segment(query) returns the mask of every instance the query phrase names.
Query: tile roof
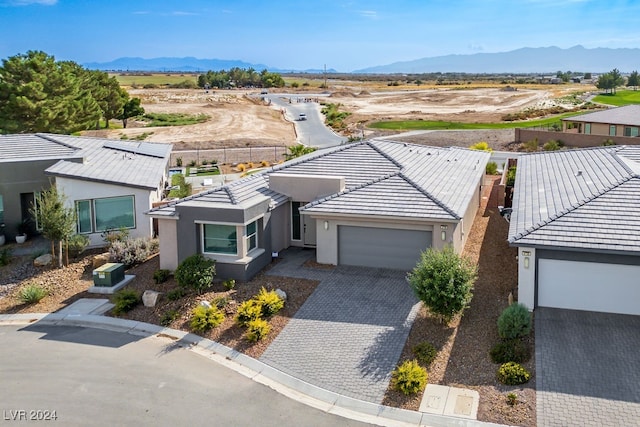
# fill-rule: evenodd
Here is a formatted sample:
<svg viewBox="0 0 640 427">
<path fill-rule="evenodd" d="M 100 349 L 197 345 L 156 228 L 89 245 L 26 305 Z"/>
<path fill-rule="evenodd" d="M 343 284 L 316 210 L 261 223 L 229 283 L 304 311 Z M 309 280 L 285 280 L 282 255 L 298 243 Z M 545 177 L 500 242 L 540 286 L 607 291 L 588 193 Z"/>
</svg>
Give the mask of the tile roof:
<svg viewBox="0 0 640 427">
<path fill-rule="evenodd" d="M 311 203 L 300 210 L 311 213 L 328 212 L 344 215 L 376 215 L 397 217 L 434 218 L 456 220 L 463 216 L 468 204 L 477 190 L 477 185 L 484 172 L 490 153 L 457 148 L 439 148 L 416 145 L 393 141 L 364 141 L 317 151 L 216 189 L 211 190 L 153 209 L 149 213 L 153 215 L 168 216 L 175 214 L 175 206 L 184 203 L 203 205 L 202 201 L 236 205 L 249 201 L 256 196 L 269 197 L 273 208 L 287 201 L 288 197 L 268 189 L 268 178 L 270 173 L 327 176 L 345 176 L 345 191 Z"/>
<path fill-rule="evenodd" d="M 166 144 L 82 137 L 48 134 L 13 134 L 15 135 L 0 135 L 0 162 L 31 161 L 45 159 L 61 159 L 45 171 L 47 174 L 64 177 L 154 189 L 161 184 L 172 148 L 171 144 Z"/>
<path fill-rule="evenodd" d="M 47 169 L 46 173 L 56 176 L 144 188 L 155 189 L 160 185 L 167 166 L 172 148 L 171 144 L 154 143 L 133 141 L 119 141 L 97 138 L 77 137 L 62 135 L 47 135 L 57 141 L 79 148 L 83 161 L 79 162 L 62 160 Z"/>
<path fill-rule="evenodd" d="M 30 161 L 50 159 L 59 159 L 73 157 L 79 150 L 77 147 L 66 144 L 47 135 L 27 134 L 12 134 L 10 135 L 0 135 L 0 163 L 7 162 Z"/>
<path fill-rule="evenodd" d="M 623 252 L 640 252 L 640 196 L 640 146 L 610 147 L 530 154 L 519 156 L 518 161 L 513 204 L 509 234 L 509 242 L 518 246 L 569 248 Z"/>
<path fill-rule="evenodd" d="M 584 114 L 585 115 L 574 116 L 563 119 L 564 121 L 577 122 L 588 122 L 595 123 L 616 124 L 623 125 L 640 126 L 640 105 L 630 105 L 626 106 L 620 107 Z"/>
</svg>

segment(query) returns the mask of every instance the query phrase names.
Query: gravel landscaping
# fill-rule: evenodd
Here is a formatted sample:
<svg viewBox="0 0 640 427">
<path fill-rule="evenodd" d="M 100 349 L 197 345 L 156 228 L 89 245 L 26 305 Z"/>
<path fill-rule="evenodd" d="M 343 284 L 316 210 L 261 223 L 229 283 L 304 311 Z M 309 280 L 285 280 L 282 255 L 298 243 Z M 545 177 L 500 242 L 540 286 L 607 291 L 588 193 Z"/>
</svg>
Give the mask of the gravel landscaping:
<svg viewBox="0 0 640 427">
<path fill-rule="evenodd" d="M 487 198 L 477 215 L 465 248 L 465 254 L 478 264 L 479 276 L 474 289 L 474 298 L 462 317 L 457 318 L 446 326 L 430 317 L 424 307 L 419 311 L 400 360 L 413 359 L 411 347 L 426 340 L 436 347 L 438 353 L 428 370 L 430 383 L 475 389 L 480 393 L 479 420 L 513 425 L 536 426 L 535 361 L 533 357 L 533 332 L 528 342 L 532 355 L 531 360 L 523 365 L 532 373 L 532 380 L 523 386 L 504 386 L 496 380 L 497 365 L 490 361 L 489 350 L 498 340 L 496 322 L 500 313 L 508 304 L 508 296 L 511 291 L 516 299 L 517 279 L 516 250 L 506 243 L 508 224 L 495 209 L 485 207 Z M 159 285 L 154 283 L 153 274 L 158 268 L 158 257 L 154 256 L 146 262 L 127 271 L 137 277 L 128 287 L 141 293 L 150 288 L 164 293 L 156 307 L 148 308 L 141 305 L 121 317 L 157 324 L 162 323 L 176 329 L 189 330 L 190 311 L 202 300 L 212 301 L 223 298 L 227 301 L 223 308 L 226 318 L 222 324 L 204 336 L 236 349 L 254 358 L 259 357 L 317 286 L 318 282 L 309 280 L 271 276 L 261 273 L 249 283 L 238 283 L 234 289 L 227 291 L 219 280 L 210 291 L 201 295 L 191 293 L 175 301 L 166 298 L 166 293 L 177 287 L 173 278 Z M 86 291 L 92 284 L 92 253 L 87 253 L 63 269 L 48 267 L 32 267 L 33 256 L 14 257 L 10 265 L 0 268 L 0 313 L 53 312 L 80 298 L 104 298 L 103 295 L 90 294 Z M 270 319 L 271 331 L 266 338 L 256 343 L 249 343 L 244 337 L 244 330 L 235 324 L 233 319 L 239 303 L 254 296 L 262 286 L 268 289 L 282 288 L 289 296 L 284 309 Z M 18 290 L 28 284 L 37 284 L 47 289 L 49 295 L 35 305 L 22 305 L 17 297 Z M 407 397 L 389 389 L 383 404 L 415 410 L 419 408 L 421 396 Z M 517 394 L 517 403 L 512 406 L 508 404 L 506 395 L 511 392 Z M 324 268 L 328 267 L 309 262 L 307 267 Z M 485 187 L 485 196 L 489 197 L 490 185 Z M 177 314 L 168 322 L 172 309 Z M 487 177 L 487 184 L 491 184 L 495 177 Z"/>
</svg>

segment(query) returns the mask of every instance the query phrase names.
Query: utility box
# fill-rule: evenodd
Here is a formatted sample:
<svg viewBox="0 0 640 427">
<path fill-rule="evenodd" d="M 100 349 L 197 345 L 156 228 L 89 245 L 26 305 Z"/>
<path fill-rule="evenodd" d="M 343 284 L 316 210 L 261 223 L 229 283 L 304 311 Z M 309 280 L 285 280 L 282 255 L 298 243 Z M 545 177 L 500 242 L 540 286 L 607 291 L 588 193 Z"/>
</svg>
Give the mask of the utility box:
<svg viewBox="0 0 640 427">
<path fill-rule="evenodd" d="M 119 283 L 124 280 L 125 276 L 124 271 L 124 264 L 120 263 L 108 263 L 99 267 L 93 271 L 93 277 L 94 285 L 100 287 L 111 287 Z"/>
</svg>

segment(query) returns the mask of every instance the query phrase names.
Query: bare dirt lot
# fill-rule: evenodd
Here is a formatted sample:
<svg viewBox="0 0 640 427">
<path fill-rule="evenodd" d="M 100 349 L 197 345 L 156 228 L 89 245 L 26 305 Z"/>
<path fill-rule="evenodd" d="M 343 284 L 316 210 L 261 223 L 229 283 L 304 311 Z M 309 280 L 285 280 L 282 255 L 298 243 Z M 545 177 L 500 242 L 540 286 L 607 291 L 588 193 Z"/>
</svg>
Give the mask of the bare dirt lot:
<svg viewBox="0 0 640 427">
<path fill-rule="evenodd" d="M 152 113 L 166 113 L 205 114 L 210 118 L 204 123 L 185 126 L 145 127 L 140 122 L 130 121 L 127 129 L 111 129 L 87 132 L 87 135 L 118 139 L 124 137 L 131 139 L 145 135 L 144 141 L 173 143 L 175 150 L 195 149 L 295 145 L 296 135 L 293 123 L 286 120 L 282 112 L 268 105 L 259 98 L 257 91 L 227 90 L 206 91 L 195 89 L 129 89 L 130 96 L 141 98 L 145 111 Z M 348 82 L 337 86 L 330 86 L 319 98 L 321 102 L 342 104 L 341 110 L 350 112 L 351 116 L 346 121 L 351 131 L 365 127 L 367 123 L 382 120 L 441 120 L 463 122 L 499 122 L 504 114 L 517 112 L 530 107 L 546 107 L 559 103 L 562 96 L 586 88 L 573 85 L 545 86 L 507 90 L 503 87 L 453 88 L 403 88 L 390 90 L 384 86 L 366 86 Z M 486 135 L 484 139 L 473 138 L 472 143 L 481 140 L 494 141 L 498 149 L 512 140 L 509 132 L 497 131 Z M 459 145 L 458 138 L 464 139 L 463 145 L 469 146 L 464 136 L 449 134 L 445 139 L 446 145 Z M 365 136 L 379 136 L 395 132 L 366 131 Z M 435 135 L 431 139 L 417 138 L 410 142 L 429 143 Z M 285 88 L 285 92 L 296 93 L 294 89 Z"/>
</svg>

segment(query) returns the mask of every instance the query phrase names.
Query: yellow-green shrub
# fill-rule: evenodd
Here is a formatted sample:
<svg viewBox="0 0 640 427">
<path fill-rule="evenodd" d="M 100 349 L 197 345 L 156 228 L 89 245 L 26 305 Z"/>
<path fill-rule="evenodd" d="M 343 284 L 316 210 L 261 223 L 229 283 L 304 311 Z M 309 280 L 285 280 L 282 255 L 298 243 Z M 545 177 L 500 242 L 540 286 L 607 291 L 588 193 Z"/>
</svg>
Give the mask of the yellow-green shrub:
<svg viewBox="0 0 640 427">
<path fill-rule="evenodd" d="M 426 370 L 420 366 L 416 360 L 408 360 L 397 367 L 392 374 L 392 385 L 394 389 L 401 392 L 406 395 L 418 393 L 426 387 L 428 376 Z"/>
<path fill-rule="evenodd" d="M 224 313 L 222 313 L 218 307 L 214 306 L 208 308 L 204 306 L 200 305 L 193 309 L 190 324 L 191 329 L 196 332 L 205 332 L 218 326 L 224 321 Z"/>
<path fill-rule="evenodd" d="M 247 329 L 246 336 L 247 340 L 251 342 L 255 342 L 260 340 L 267 336 L 271 329 L 271 327 L 267 321 L 263 319 L 258 318 L 250 321 L 247 324 Z"/>
</svg>

